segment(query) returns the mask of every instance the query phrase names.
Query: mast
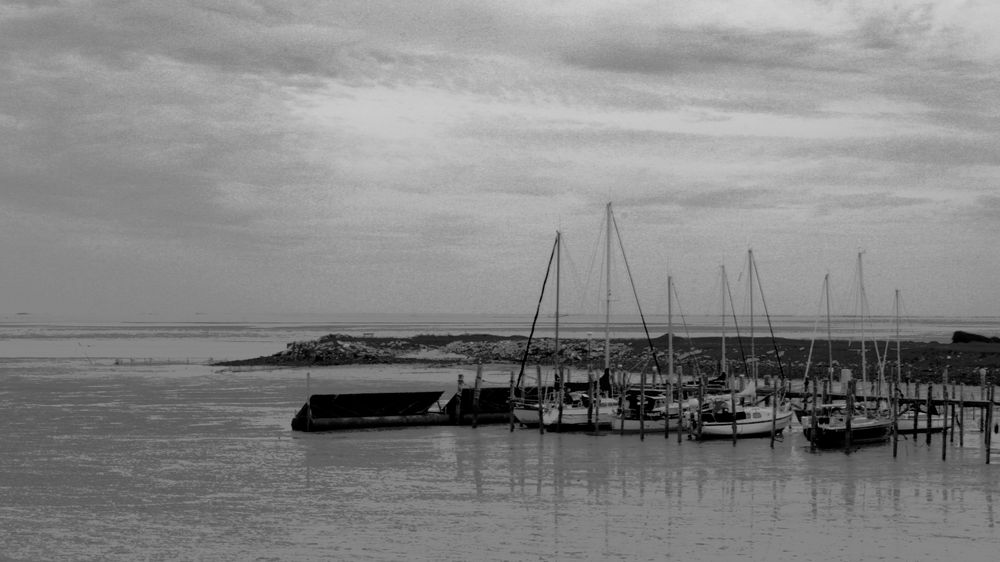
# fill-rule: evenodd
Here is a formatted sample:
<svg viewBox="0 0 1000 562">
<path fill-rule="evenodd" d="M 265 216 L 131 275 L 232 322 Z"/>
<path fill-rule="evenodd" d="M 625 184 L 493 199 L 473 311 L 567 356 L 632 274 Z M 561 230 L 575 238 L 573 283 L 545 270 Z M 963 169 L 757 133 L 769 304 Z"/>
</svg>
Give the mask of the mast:
<svg viewBox="0 0 1000 562">
<path fill-rule="evenodd" d="M 563 387 L 562 372 L 560 364 L 559 327 L 560 281 L 561 251 L 561 231 L 556 231 L 556 279 L 554 336 L 554 354 L 555 380 L 554 391 L 558 394 L 556 397 L 558 407 L 557 430 L 561 432 L 561 425 L 563 414 Z"/>
<path fill-rule="evenodd" d="M 611 201 L 606 204 L 606 299 L 605 332 L 605 373 L 611 381 L 610 372 L 610 317 L 611 295 L 611 249 L 612 227 L 612 210 Z"/>
<path fill-rule="evenodd" d="M 555 355 L 554 361 L 557 375 L 560 373 L 559 342 L 559 320 L 560 312 L 559 308 L 560 302 L 560 276 L 561 254 L 561 231 L 556 231 L 556 263 L 555 312 L 554 333 Z"/>
<path fill-rule="evenodd" d="M 725 268 L 724 263 L 721 267 L 721 274 L 722 278 L 721 287 L 721 326 L 722 332 L 721 339 L 720 362 L 720 375 L 726 375 L 728 385 L 728 371 L 726 363 L 726 302 L 727 290 Z"/>
<path fill-rule="evenodd" d="M 665 419 L 664 424 L 664 433 L 665 439 L 669 434 L 669 416 L 670 402 L 673 398 L 673 392 L 670 386 L 673 384 L 674 366 L 673 332 L 672 315 L 672 295 L 673 291 L 672 280 L 672 276 L 668 276 L 667 282 L 668 288 L 668 301 L 667 305 L 668 325 L 668 370 L 666 383 L 667 395 L 667 402 L 664 414 Z M 676 386 L 677 390 L 678 418 L 678 436 L 681 431 L 680 424 L 683 414 L 680 405 L 681 399 L 680 382 L 679 379 Z"/>
<path fill-rule="evenodd" d="M 862 384 L 862 396 L 867 405 L 867 395 L 865 389 L 867 385 L 867 372 L 866 357 L 865 334 L 866 296 L 865 294 L 862 257 L 863 252 L 858 252 L 858 269 L 860 293 L 861 336 L 861 362 Z"/>
<path fill-rule="evenodd" d="M 890 404 L 892 425 L 891 427 L 893 447 L 893 457 L 897 457 L 898 447 L 898 427 L 899 395 L 898 397 L 901 365 L 900 336 L 899 318 L 900 314 L 899 289 L 896 289 L 894 302 L 895 314 L 896 357 L 896 368 L 892 386 Z"/>
<path fill-rule="evenodd" d="M 832 335 L 831 320 L 831 308 L 829 282 L 829 273 L 827 273 L 824 278 L 824 286 L 826 302 L 827 337 L 828 351 L 828 380 L 832 381 L 833 371 Z"/>
<path fill-rule="evenodd" d="M 754 305 L 753 291 L 754 263 L 752 249 L 748 249 L 748 285 L 750 324 L 750 339 L 751 353 L 750 353 L 752 368 L 752 378 L 756 389 L 758 371 L 757 358 L 755 352 L 754 312 L 753 303 Z"/>
<path fill-rule="evenodd" d="M 672 312 L 672 296 L 673 290 L 672 281 L 672 277 L 668 275 L 668 305 L 667 309 L 668 317 L 668 378 L 667 380 L 668 384 L 672 384 L 674 372 L 674 358 Z M 678 382 L 678 389 L 680 388 L 679 381 Z"/>
</svg>

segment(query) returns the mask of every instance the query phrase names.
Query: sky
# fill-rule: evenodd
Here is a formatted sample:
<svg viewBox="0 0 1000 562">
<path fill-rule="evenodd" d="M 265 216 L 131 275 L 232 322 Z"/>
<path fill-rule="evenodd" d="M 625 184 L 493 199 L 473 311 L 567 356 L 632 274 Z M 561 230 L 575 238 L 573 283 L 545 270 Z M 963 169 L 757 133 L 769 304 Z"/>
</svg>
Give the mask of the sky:
<svg viewBox="0 0 1000 562">
<path fill-rule="evenodd" d="M 638 1 L 246 1 L 128 2 L 31 0 L 0 3 L 0 313 L 100 316 L 358 312 L 534 314 L 556 231 L 561 232 L 560 295 L 564 314 L 599 312 L 604 206 L 611 201 L 626 260 L 614 257 L 613 309 L 624 310 L 636 294 L 645 314 L 666 312 L 668 275 L 674 288 L 673 310 L 712 313 L 719 309 L 722 266 L 732 288 L 748 290 L 746 266 L 751 249 L 770 313 L 812 315 L 822 309 L 823 279 L 829 273 L 834 313 L 855 311 L 861 282 L 871 314 L 891 314 L 897 289 L 910 316 L 1000 316 L 1000 141 L 1000 5 L 994 2 L 838 0 Z"/>
</svg>

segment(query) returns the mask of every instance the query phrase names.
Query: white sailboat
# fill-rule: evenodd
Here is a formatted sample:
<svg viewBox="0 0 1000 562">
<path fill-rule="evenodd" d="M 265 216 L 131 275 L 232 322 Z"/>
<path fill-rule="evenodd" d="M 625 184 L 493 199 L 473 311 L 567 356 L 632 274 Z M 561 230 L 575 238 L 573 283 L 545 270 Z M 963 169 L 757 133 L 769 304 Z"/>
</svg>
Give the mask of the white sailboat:
<svg viewBox="0 0 1000 562">
<path fill-rule="evenodd" d="M 583 430 L 599 427 L 610 427 L 610 419 L 601 421 L 598 414 L 603 407 L 607 412 L 612 406 L 617 404 L 617 400 L 601 399 L 594 402 L 587 393 L 566 393 L 562 391 L 562 381 L 558 380 L 551 393 L 546 394 L 545 385 L 539 368 L 538 383 L 538 397 L 534 400 L 523 399 L 515 403 L 513 410 L 514 417 L 522 427 L 536 428 L 540 427 L 555 431 Z M 554 260 L 556 272 L 556 287 L 554 333 L 554 356 L 555 378 L 562 377 L 560 362 L 559 319 L 561 243 L 561 233 L 557 232 L 550 262 L 549 271 Z M 522 361 L 521 374 L 519 378 L 518 387 L 523 379 L 524 361 Z M 526 359 L 531 340 L 530 336 L 525 352 Z M 534 331 L 533 323 L 532 336 Z"/>
<path fill-rule="evenodd" d="M 793 412 L 787 404 L 779 404 L 777 394 L 771 397 L 773 405 L 757 405 L 757 384 L 756 361 L 752 361 L 753 369 L 751 381 L 743 391 L 708 397 L 700 408 L 699 434 L 701 439 L 760 437 L 780 434 L 790 424 Z M 748 253 L 751 331 L 753 328 L 753 284 L 756 274 L 756 268 L 751 249 Z M 725 315 L 725 304 L 727 284 L 723 268 L 723 318 Z M 724 342 L 720 365 L 726 365 Z M 751 332 L 751 346 L 755 340 Z M 751 360 L 755 359 L 751 351 Z M 723 329 L 723 343 L 725 334 Z"/>
</svg>

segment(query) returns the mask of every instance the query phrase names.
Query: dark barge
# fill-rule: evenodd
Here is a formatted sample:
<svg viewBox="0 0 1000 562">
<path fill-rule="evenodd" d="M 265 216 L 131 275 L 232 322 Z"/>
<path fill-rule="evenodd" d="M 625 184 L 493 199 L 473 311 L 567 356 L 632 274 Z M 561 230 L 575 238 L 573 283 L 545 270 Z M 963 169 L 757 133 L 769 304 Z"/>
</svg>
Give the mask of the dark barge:
<svg viewBox="0 0 1000 562">
<path fill-rule="evenodd" d="M 464 388 L 442 406 L 441 401 L 445 391 L 336 394 L 312 394 L 293 418 L 291 424 L 293 430 L 306 432 L 410 426 L 453 425 L 470 425 L 492 423 L 508 423 L 510 418 L 509 401 L 509 391 L 505 388 Z"/>
</svg>

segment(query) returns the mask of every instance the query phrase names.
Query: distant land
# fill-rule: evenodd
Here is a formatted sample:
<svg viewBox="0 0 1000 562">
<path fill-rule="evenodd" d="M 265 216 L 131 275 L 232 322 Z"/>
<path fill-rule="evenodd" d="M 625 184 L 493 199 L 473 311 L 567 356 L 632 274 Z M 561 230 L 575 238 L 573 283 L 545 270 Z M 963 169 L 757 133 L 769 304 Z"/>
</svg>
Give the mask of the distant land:
<svg viewBox="0 0 1000 562">
<path fill-rule="evenodd" d="M 415 363 L 442 364 L 520 364 L 524 358 L 528 337 L 481 334 L 441 335 L 418 335 L 410 337 L 383 337 L 330 334 L 314 340 L 290 342 L 284 351 L 268 356 L 216 363 L 222 366 L 272 365 L 285 366 Z M 726 339 L 726 356 L 736 374 L 743 372 L 743 358 L 757 355 L 760 375 L 802 378 L 809 363 L 809 375 L 825 376 L 832 355 L 834 372 L 839 375 L 841 369 L 850 369 L 859 377 L 862 352 L 859 341 L 817 341 L 783 338 L 731 338 Z M 963 332 L 955 332 L 951 343 L 902 341 L 898 344 L 901 379 L 905 381 L 940 383 L 947 367 L 950 383 L 979 384 L 982 368 L 992 380 L 1000 379 L 1000 340 Z M 665 335 L 649 341 L 642 339 L 612 339 L 610 347 L 610 364 L 637 372 L 652 363 L 654 350 L 662 373 L 667 371 L 668 339 Z M 675 369 L 690 375 L 695 372 L 717 374 L 721 345 L 721 338 L 674 338 Z M 604 368 L 604 340 L 560 339 L 560 364 L 579 370 Z M 888 376 L 896 370 L 897 344 L 881 342 L 877 349 L 869 342 L 864 353 L 870 377 L 874 377 L 881 361 Z M 525 363 L 533 370 L 535 365 L 554 365 L 554 340 L 550 338 L 533 339 Z"/>
</svg>

